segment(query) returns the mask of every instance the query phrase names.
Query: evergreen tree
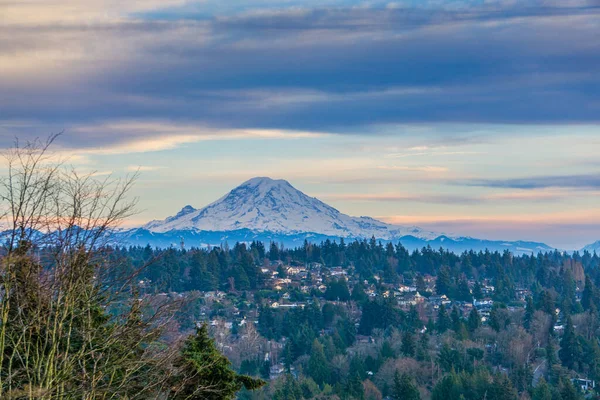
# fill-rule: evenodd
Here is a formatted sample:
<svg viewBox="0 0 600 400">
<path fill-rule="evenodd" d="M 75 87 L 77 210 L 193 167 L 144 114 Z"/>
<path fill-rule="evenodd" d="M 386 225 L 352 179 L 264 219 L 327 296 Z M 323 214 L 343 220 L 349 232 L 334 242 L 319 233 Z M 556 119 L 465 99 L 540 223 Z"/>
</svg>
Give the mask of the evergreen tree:
<svg viewBox="0 0 600 400">
<path fill-rule="evenodd" d="M 282 382 L 280 382 L 273 395 L 273 400 L 303 400 L 303 395 L 302 388 L 298 382 L 291 374 L 287 374 Z"/>
<path fill-rule="evenodd" d="M 533 321 L 533 317 L 535 312 L 535 308 L 531 297 L 527 297 L 526 303 L 524 319 L 523 325 L 525 329 L 529 330 L 531 326 L 531 322 Z"/>
<path fill-rule="evenodd" d="M 460 330 L 462 324 L 460 312 L 456 306 L 455 305 L 452 309 L 450 316 L 452 327 L 453 330 L 458 333 Z"/>
<path fill-rule="evenodd" d="M 352 300 L 360 304 L 361 303 L 368 301 L 368 297 L 363 287 L 360 283 L 357 282 L 354 286 L 352 292 L 351 296 L 351 300 Z"/>
<path fill-rule="evenodd" d="M 244 387 L 249 390 L 257 389 L 264 385 L 264 381 L 238 374 L 232 370 L 229 360 L 216 349 L 213 339 L 209 337 L 206 324 L 196 329 L 196 334 L 189 337 L 184 344 L 180 356 L 175 365 L 178 369 L 178 373 L 173 376 L 171 387 L 171 399 L 190 399 L 221 400 L 234 399 L 237 392 Z"/>
<path fill-rule="evenodd" d="M 422 334 L 419 340 L 419 343 L 417 349 L 417 359 L 420 361 L 427 361 L 430 359 L 429 350 L 429 338 L 427 334 Z"/>
<path fill-rule="evenodd" d="M 459 281 L 457 289 L 456 298 L 459 301 L 471 302 L 473 299 L 473 297 L 469 288 L 467 280 L 463 278 Z"/>
<path fill-rule="evenodd" d="M 410 331 L 406 331 L 403 335 L 402 337 L 401 350 L 404 355 L 408 357 L 414 357 L 416 352 L 416 345 L 415 340 L 413 335 Z"/>
<path fill-rule="evenodd" d="M 481 286 L 479 282 L 480 281 L 476 281 L 473 288 L 473 292 L 472 294 L 474 299 L 478 300 L 482 300 L 484 298 Z"/>
<path fill-rule="evenodd" d="M 415 284 L 417 291 L 418 292 L 423 295 L 427 292 L 427 287 L 424 279 L 422 275 L 420 274 L 418 274 L 415 279 Z"/>
<path fill-rule="evenodd" d="M 439 295 L 450 295 L 452 286 L 450 270 L 448 266 L 443 266 L 439 269 L 436 281 L 436 293 Z"/>
<path fill-rule="evenodd" d="M 481 319 L 477 310 L 474 306 L 469 314 L 469 315 L 467 323 L 468 329 L 471 333 L 478 329 L 481 325 Z"/>
<path fill-rule="evenodd" d="M 574 369 L 578 362 L 579 362 L 580 352 L 579 342 L 576 336 L 574 328 L 572 321 L 570 317 L 568 317 L 564 332 L 560 342 L 559 358 L 564 366 L 570 369 Z"/>
<path fill-rule="evenodd" d="M 508 326 L 510 322 L 510 318 L 505 305 L 501 303 L 495 303 L 492 308 L 490 312 L 489 322 L 489 326 L 497 332 L 504 329 Z"/>
<path fill-rule="evenodd" d="M 447 314 L 445 306 L 442 303 L 439 307 L 436 327 L 438 331 L 438 332 L 443 333 L 447 331 L 451 326 L 451 321 Z"/>
<path fill-rule="evenodd" d="M 419 330 L 423 328 L 423 323 L 420 318 L 419 315 L 418 311 L 414 305 L 411 305 L 409 312 L 407 316 L 406 321 L 410 329 L 415 329 L 413 330 L 419 329 Z"/>
<path fill-rule="evenodd" d="M 537 385 L 533 390 L 532 396 L 532 400 L 552 400 L 552 393 L 549 386 L 543 377 L 541 377 Z"/>
<path fill-rule="evenodd" d="M 395 352 L 393 348 L 388 340 L 385 340 L 382 345 L 381 349 L 380 350 L 380 355 L 382 359 L 387 359 L 394 358 L 395 356 Z"/>
<path fill-rule="evenodd" d="M 404 373 L 400 375 L 397 369 L 394 376 L 394 383 L 393 394 L 392 398 L 395 400 L 420 400 L 420 393 L 416 385 L 413 380 L 408 374 Z"/>
<path fill-rule="evenodd" d="M 345 386 L 344 397 L 349 399 L 360 400 L 364 399 L 364 390 L 362 382 L 359 375 L 356 371 L 351 372 L 348 381 Z"/>
<path fill-rule="evenodd" d="M 510 381 L 507 376 L 503 374 L 495 375 L 491 389 L 487 398 L 490 400 L 518 400 L 517 392 Z"/>
<path fill-rule="evenodd" d="M 570 380 L 571 379 L 562 379 L 560 383 L 560 392 L 561 400 L 579 400 L 582 398 L 581 397 L 574 386 Z"/>
<path fill-rule="evenodd" d="M 556 352 L 556 350 L 550 339 L 545 349 L 546 355 L 546 359 L 549 367 L 551 367 L 557 363 Z"/>
<path fill-rule="evenodd" d="M 309 360 L 308 363 L 308 374 L 317 384 L 321 386 L 329 381 L 331 372 L 330 370 L 329 363 L 325 355 L 323 347 L 319 341 L 316 338 L 313 342 Z"/>
<path fill-rule="evenodd" d="M 585 311 L 589 310 L 591 306 L 596 304 L 597 291 L 592 281 L 588 275 L 586 275 L 585 280 L 585 287 L 583 291 L 581 301 L 581 305 Z"/>
<path fill-rule="evenodd" d="M 438 381 L 433 389 L 431 399 L 434 400 L 464 400 L 464 389 L 462 385 L 459 376 L 453 372 L 448 374 Z"/>
</svg>

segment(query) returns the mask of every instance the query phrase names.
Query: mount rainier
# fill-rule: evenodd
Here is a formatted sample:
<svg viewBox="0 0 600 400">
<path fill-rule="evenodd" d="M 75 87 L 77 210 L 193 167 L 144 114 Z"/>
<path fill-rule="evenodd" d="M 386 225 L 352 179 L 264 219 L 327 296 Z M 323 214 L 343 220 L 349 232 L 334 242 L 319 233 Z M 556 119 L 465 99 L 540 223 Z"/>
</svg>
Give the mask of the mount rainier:
<svg viewBox="0 0 600 400">
<path fill-rule="evenodd" d="M 153 221 L 142 227 L 150 231 L 162 233 L 173 230 L 228 231 L 247 229 L 258 232 L 269 232 L 288 235 L 309 232 L 338 237 L 374 237 L 388 240 L 410 235 L 423 239 L 433 239 L 439 235 L 413 227 L 408 228 L 390 225 L 369 217 L 351 217 L 343 213 L 315 198 L 308 196 L 296 189 L 287 181 L 260 177 L 248 180 L 215 202 L 201 209 L 196 209 L 188 205 L 177 214 L 162 221 Z"/>
<path fill-rule="evenodd" d="M 410 250 L 429 245 L 434 248 L 442 247 L 457 252 L 468 250 L 509 250 L 516 253 L 548 251 L 553 249 L 542 243 L 520 241 L 514 242 L 481 240 L 468 237 L 449 236 L 427 231 L 417 227 L 407 227 L 388 224 L 369 217 L 353 217 L 345 214 L 315 198 L 308 196 L 295 188 L 287 181 L 261 177 L 256 177 L 245 182 L 214 202 L 200 209 L 187 205 L 175 215 L 162 220 L 154 220 L 136 229 L 125 231 L 122 239 L 132 245 L 149 245 L 161 247 L 179 245 L 182 241 L 188 246 L 220 245 L 225 242 L 246 242 L 254 240 L 280 242 L 287 246 L 300 246 L 305 240 L 316 242 L 327 240 L 376 238 L 384 242 L 399 241 Z"/>
</svg>

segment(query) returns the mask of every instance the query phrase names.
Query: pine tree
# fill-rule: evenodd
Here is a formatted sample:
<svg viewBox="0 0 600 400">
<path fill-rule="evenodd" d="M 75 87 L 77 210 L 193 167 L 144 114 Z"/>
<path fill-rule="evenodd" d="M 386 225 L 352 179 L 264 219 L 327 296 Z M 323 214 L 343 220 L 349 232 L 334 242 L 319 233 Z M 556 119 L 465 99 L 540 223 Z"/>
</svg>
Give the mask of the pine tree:
<svg viewBox="0 0 600 400">
<path fill-rule="evenodd" d="M 330 378 L 330 371 L 329 362 L 326 357 L 324 351 L 323 347 L 319 341 L 316 338 L 313 342 L 310 356 L 308 364 L 308 372 L 310 376 L 318 385 L 322 385 L 328 382 Z"/>
<path fill-rule="evenodd" d="M 543 377 L 541 377 L 537 385 L 533 390 L 532 396 L 532 400 L 552 400 L 552 393 L 549 386 Z"/>
<path fill-rule="evenodd" d="M 189 337 L 184 344 L 180 356 L 175 365 L 178 369 L 178 373 L 174 375 L 171 387 L 171 399 L 190 399 L 219 400 L 234 399 L 238 391 L 244 387 L 249 390 L 255 390 L 264 385 L 264 381 L 238 374 L 232 370 L 229 360 L 218 351 L 213 340 L 209 336 L 207 326 L 203 325 L 197 329 L 195 335 Z"/>
<path fill-rule="evenodd" d="M 456 299 L 460 301 L 470 302 L 474 299 L 469 288 L 467 280 L 463 278 L 459 281 L 457 289 Z"/>
<path fill-rule="evenodd" d="M 461 316 L 459 311 L 457 307 L 455 305 L 452 309 L 450 317 L 451 318 L 452 328 L 454 331 L 458 333 L 461 327 Z"/>
<path fill-rule="evenodd" d="M 556 354 L 556 350 L 550 339 L 545 349 L 546 355 L 546 359 L 549 367 L 551 367 L 555 364 L 557 363 Z"/>
<path fill-rule="evenodd" d="M 517 400 L 517 392 L 510 381 L 507 376 L 503 374 L 498 374 L 500 375 L 495 376 L 488 398 L 490 400 Z"/>
<path fill-rule="evenodd" d="M 445 306 L 442 303 L 439 307 L 438 314 L 437 323 L 436 327 L 439 332 L 442 333 L 446 332 L 451 326 L 451 321 L 447 314 Z"/>
<path fill-rule="evenodd" d="M 560 385 L 560 392 L 561 400 L 580 400 L 581 396 L 578 394 L 576 389 L 572 383 L 569 379 L 562 379 Z"/>
<path fill-rule="evenodd" d="M 429 350 L 429 338 L 427 334 L 422 334 L 419 340 L 419 343 L 417 349 L 417 359 L 420 361 L 427 361 L 430 359 Z"/>
<path fill-rule="evenodd" d="M 415 281 L 415 285 L 418 293 L 425 294 L 426 290 L 427 292 L 427 287 L 424 280 L 423 276 L 420 274 L 419 273 L 416 277 Z"/>
<path fill-rule="evenodd" d="M 478 329 L 481 325 L 481 319 L 477 310 L 474 306 L 469 314 L 469 315 L 467 323 L 468 329 L 471 333 Z"/>
<path fill-rule="evenodd" d="M 364 399 L 364 390 L 362 382 L 358 373 L 355 370 L 350 376 L 344 390 L 346 396 L 350 399 L 360 400 Z"/>
<path fill-rule="evenodd" d="M 592 305 L 596 303 L 597 291 L 593 283 L 588 275 L 586 275 L 585 280 L 585 287 L 583 291 L 581 301 L 581 305 L 585 311 L 588 311 Z"/>
<path fill-rule="evenodd" d="M 579 360 L 580 355 L 578 338 L 577 339 L 572 321 L 570 317 L 568 317 L 565 329 L 562 337 L 560 343 L 559 357 L 561 361 L 564 366 L 570 369 L 574 369 Z"/>
<path fill-rule="evenodd" d="M 392 398 L 395 400 L 420 400 L 420 393 L 416 385 L 413 380 L 408 374 L 404 373 L 400 375 L 397 369 L 394 376 L 394 383 L 393 394 Z"/>
<path fill-rule="evenodd" d="M 414 357 L 416 352 L 416 345 L 414 337 L 412 333 L 408 331 L 406 331 L 402 337 L 401 350 L 404 355 L 408 357 Z"/>
<path fill-rule="evenodd" d="M 476 281 L 474 285 L 472 294 L 474 299 L 478 300 L 482 300 L 484 297 L 481 286 L 479 282 L 480 281 Z"/>
<path fill-rule="evenodd" d="M 531 326 L 531 322 L 533 321 L 533 317 L 535 312 L 535 308 L 531 297 L 528 297 L 526 301 L 525 313 L 524 318 L 523 327 L 524 325 L 525 329 L 529 330 Z"/>
<path fill-rule="evenodd" d="M 436 281 L 436 293 L 439 295 L 449 295 L 451 292 L 451 285 L 452 287 L 451 279 L 450 270 L 448 266 L 443 266 L 439 269 Z"/>
</svg>

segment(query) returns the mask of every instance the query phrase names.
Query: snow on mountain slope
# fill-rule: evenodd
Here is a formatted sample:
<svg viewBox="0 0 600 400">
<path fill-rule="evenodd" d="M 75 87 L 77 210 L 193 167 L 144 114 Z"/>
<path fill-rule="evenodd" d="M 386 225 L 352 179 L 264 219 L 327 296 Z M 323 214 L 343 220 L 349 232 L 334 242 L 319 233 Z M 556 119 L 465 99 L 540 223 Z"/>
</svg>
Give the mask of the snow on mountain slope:
<svg viewBox="0 0 600 400">
<path fill-rule="evenodd" d="M 586 250 L 593 254 L 594 252 L 598 254 L 600 254 L 600 241 L 596 241 L 596 242 L 586 246 L 582 249 L 582 251 L 586 251 Z"/>
<path fill-rule="evenodd" d="M 435 239 L 439 234 L 422 230 L 417 227 L 405 227 L 390 225 L 369 217 L 352 217 L 342 213 L 317 199 L 306 195 L 284 180 L 275 180 L 264 177 L 256 177 L 245 182 L 215 202 L 201 209 L 186 206 L 176 215 L 161 221 L 155 220 L 142 227 L 152 232 L 162 233 L 174 230 L 229 231 L 244 229 L 260 232 L 272 232 L 282 234 L 291 234 L 310 232 L 339 237 L 374 237 L 382 239 L 391 239 L 409 235 L 424 239 Z"/>
</svg>

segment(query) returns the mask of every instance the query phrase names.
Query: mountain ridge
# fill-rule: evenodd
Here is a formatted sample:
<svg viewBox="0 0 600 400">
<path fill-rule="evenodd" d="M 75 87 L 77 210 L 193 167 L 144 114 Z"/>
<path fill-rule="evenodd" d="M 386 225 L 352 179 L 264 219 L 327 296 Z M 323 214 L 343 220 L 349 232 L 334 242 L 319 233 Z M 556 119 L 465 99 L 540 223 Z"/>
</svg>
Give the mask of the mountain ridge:
<svg viewBox="0 0 600 400">
<path fill-rule="evenodd" d="M 353 217 L 343 213 L 331 206 L 294 188 L 288 181 L 281 179 L 276 180 L 266 177 L 255 177 L 236 187 L 216 201 L 198 210 L 188 205 L 175 215 L 162 220 L 154 220 L 141 227 L 155 233 L 163 233 L 173 230 L 225 231 L 247 229 L 259 232 L 271 232 L 281 234 L 294 234 L 310 232 L 331 236 L 346 237 L 375 237 L 383 239 L 392 239 L 408 235 L 412 235 L 424 239 L 433 239 L 441 234 L 423 230 L 417 227 L 407 227 L 388 224 L 370 217 Z"/>
<path fill-rule="evenodd" d="M 302 245 L 304 241 L 317 242 L 328 240 L 361 240 L 373 237 L 383 242 L 400 242 L 411 251 L 428 246 L 459 252 L 471 250 L 510 251 L 516 254 L 555 250 L 543 243 L 528 241 L 507 241 L 489 240 L 431 232 L 417 227 L 408 227 L 388 224 L 371 217 L 352 217 L 343 213 L 314 197 L 309 196 L 296 189 L 287 180 L 255 177 L 236 187 L 217 200 L 200 209 L 187 205 L 174 215 L 161 220 L 154 220 L 140 227 L 123 233 L 130 244 L 143 245 L 150 244 L 160 247 L 177 246 L 181 244 L 201 247 L 211 245 L 220 245 L 226 242 L 274 241 L 291 247 Z"/>
</svg>

